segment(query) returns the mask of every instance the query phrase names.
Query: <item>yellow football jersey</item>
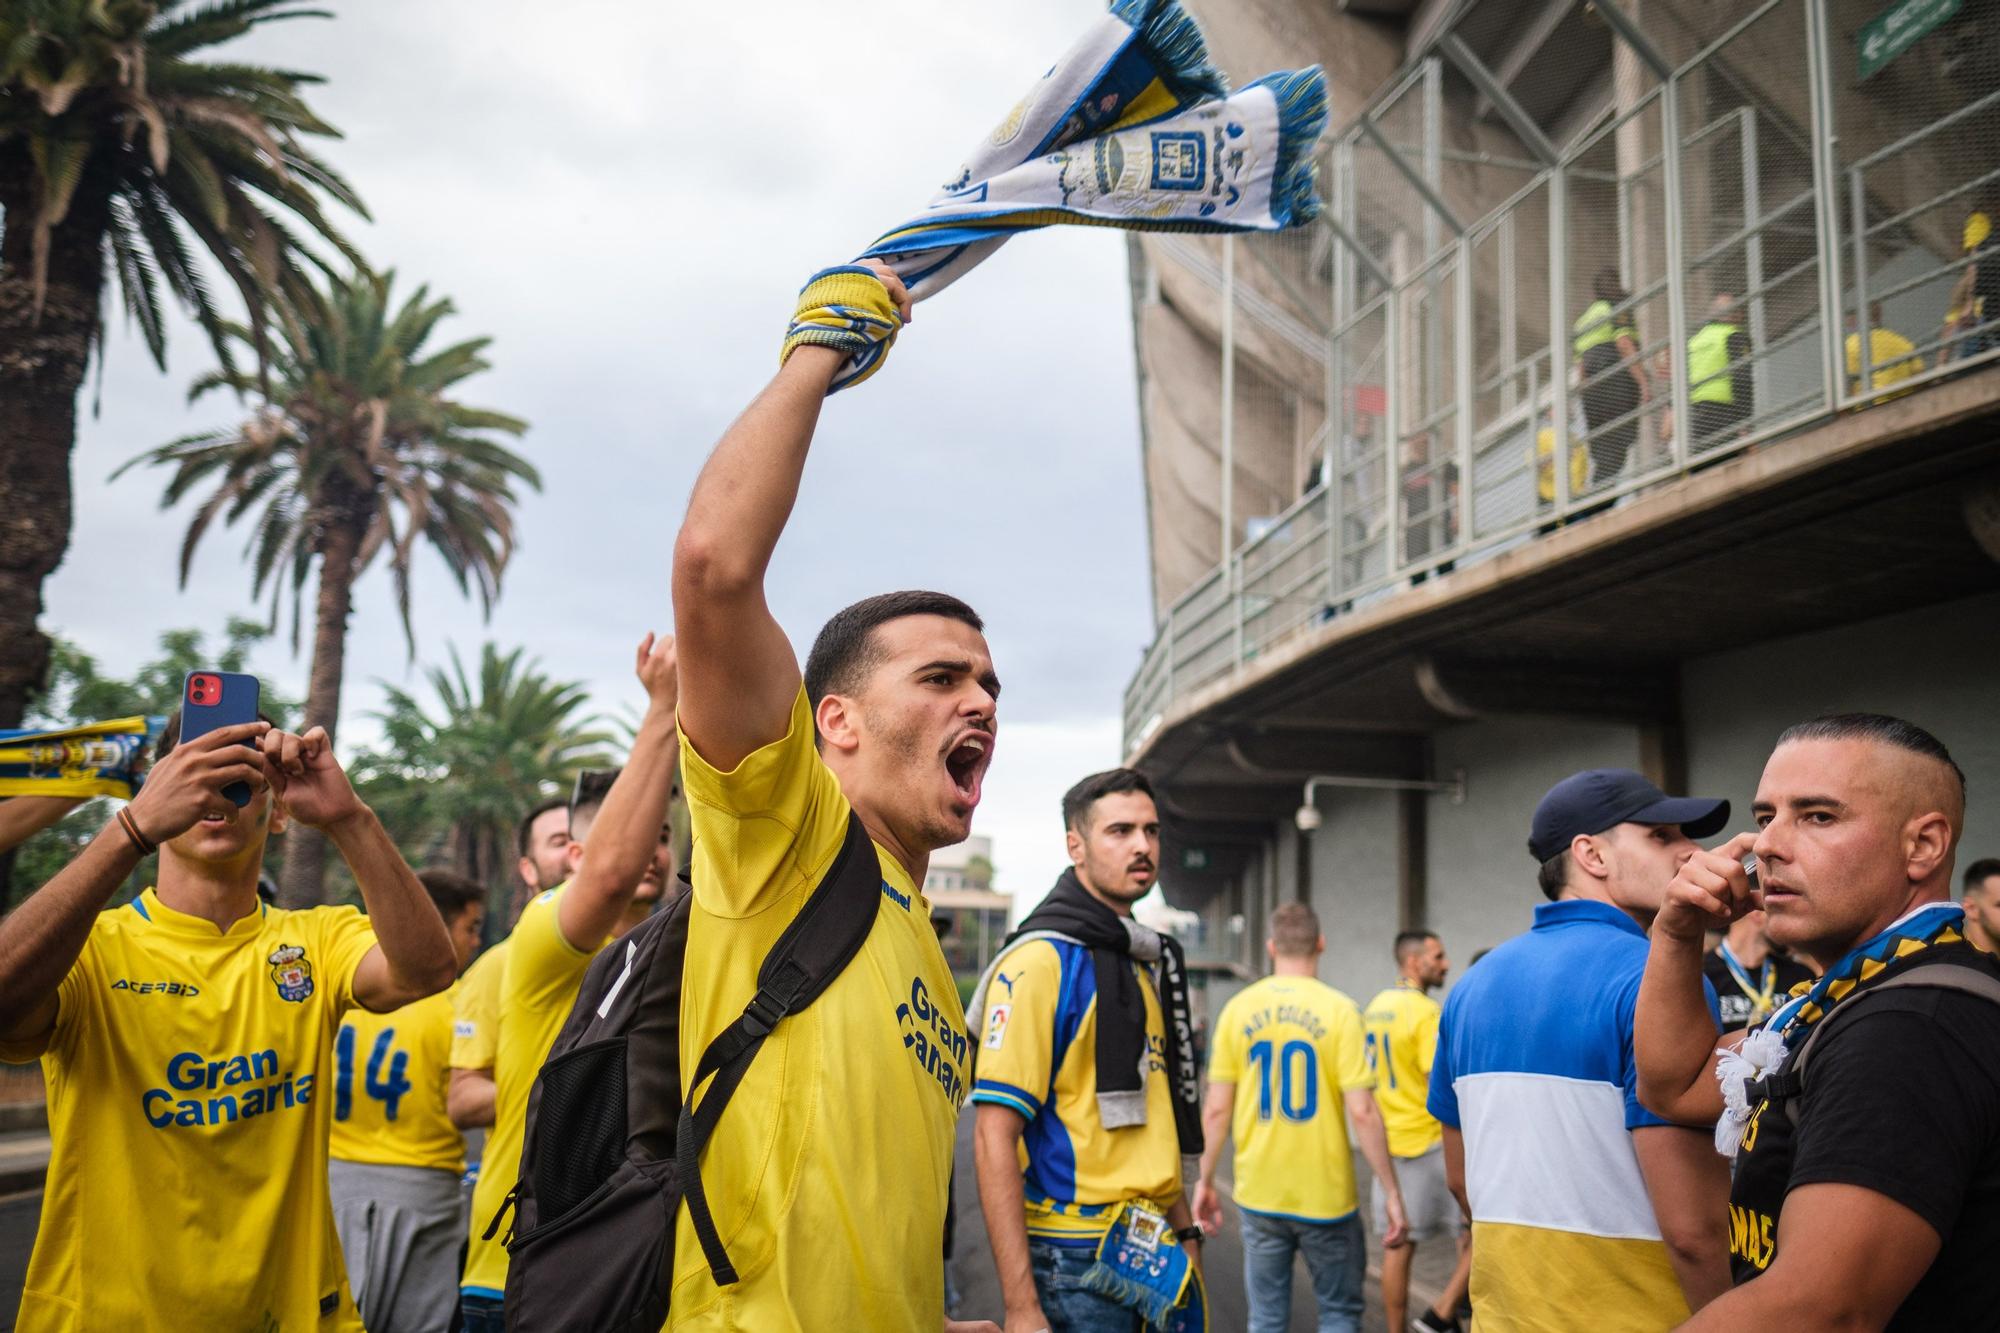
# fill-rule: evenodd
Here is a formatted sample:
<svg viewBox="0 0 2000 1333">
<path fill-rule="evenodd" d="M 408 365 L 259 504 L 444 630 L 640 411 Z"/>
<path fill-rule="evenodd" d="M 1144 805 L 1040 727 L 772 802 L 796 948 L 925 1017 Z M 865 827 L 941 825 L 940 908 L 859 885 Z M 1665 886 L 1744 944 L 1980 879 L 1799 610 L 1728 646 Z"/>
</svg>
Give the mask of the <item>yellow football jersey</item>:
<svg viewBox="0 0 2000 1333">
<path fill-rule="evenodd" d="M 551 1045 L 570 1013 L 583 976 L 596 950 L 578 950 L 563 939 L 558 920 L 558 903 L 567 883 L 538 895 L 524 911 L 509 938 L 499 994 L 500 1023 L 495 1064 L 495 1122 L 488 1134 L 473 1195 L 467 1263 L 460 1287 L 465 1291 L 499 1300 L 504 1291 L 509 1256 L 504 1245 L 509 1223 L 504 1221 L 489 1241 L 482 1236 L 518 1179 L 529 1094 Z"/>
<path fill-rule="evenodd" d="M 1343 1093 L 1372 1086 L 1359 1010 L 1347 995 L 1311 977 L 1269 976 L 1243 989 L 1226 1004 L 1215 1022 L 1209 1081 L 1235 1085 L 1232 1125 L 1236 1203 L 1246 1210 L 1309 1222 L 1337 1221 L 1356 1211 L 1357 1199 Z"/>
<path fill-rule="evenodd" d="M 356 1163 L 431 1168 L 459 1172 L 465 1167 L 465 1139 L 447 1115 L 446 1102 L 452 1034 L 454 987 L 387 1014 L 376 1014 L 359 1007 L 349 1012 L 336 1036 L 332 1084 L 333 1116 L 330 1151 L 333 1158 Z"/>
<path fill-rule="evenodd" d="M 500 1023 L 499 994 L 510 940 L 503 938 L 477 957 L 463 975 L 454 991 L 453 1024 L 449 1063 L 452 1068 L 475 1070 L 492 1070 L 496 1061 Z"/>
<path fill-rule="evenodd" d="M 679 1216 L 671 1325 L 676 1330 L 936 1330 L 944 1321 L 942 1249 L 946 1196 L 969 1053 L 961 1003 L 923 898 L 903 866 L 877 846 L 883 883 L 877 919 L 858 955 L 812 1006 L 780 1024 L 759 1052 L 703 1154 L 701 1170 L 717 1227 L 742 1281 L 722 1290 L 714 1284 L 685 1209 Z M 683 738 L 681 767 L 692 821 L 694 893 L 682 999 L 681 1065 L 684 1084 L 709 1040 L 743 1013 L 765 955 L 796 915 L 843 844 L 851 806 L 815 749 L 813 719 L 801 689 L 786 736 L 750 755 L 729 773 L 715 770 Z"/>
<path fill-rule="evenodd" d="M 1146 1124 L 1111 1130 L 1102 1126 L 1096 1103 L 1097 984 L 1092 955 L 1087 946 L 1037 939 L 1017 946 L 1004 956 L 989 985 L 972 1101 L 1013 1108 L 1028 1120 L 1020 1145 L 1027 1231 L 1033 1237 L 1076 1243 L 1100 1240 L 1118 1202 L 1142 1196 L 1169 1207 L 1182 1195 L 1180 1149 L 1165 1059 L 1165 1029 L 1161 1007 L 1147 969 L 1135 962 L 1147 1014 Z"/>
<path fill-rule="evenodd" d="M 1376 995 L 1364 1013 L 1369 1062 L 1376 1075 L 1374 1095 L 1383 1116 L 1391 1155 L 1403 1158 L 1419 1157 L 1441 1142 L 1443 1128 L 1427 1109 L 1430 1075 L 1438 1043 L 1441 1005 L 1416 986 L 1401 983 Z"/>
<path fill-rule="evenodd" d="M 102 913 L 60 987 L 56 1025 L 40 1040 L 0 1044 L 0 1058 L 17 1064 L 40 1058 L 47 1086 L 53 1154 L 17 1326 L 28 1333 L 117 1328 L 359 1330 L 328 1203 L 327 1158 L 332 1050 L 341 1015 L 351 1006 L 354 971 L 376 941 L 367 919 L 350 907 L 287 911 L 262 906 L 225 929 L 168 908 L 150 887 L 131 904 Z"/>
</svg>

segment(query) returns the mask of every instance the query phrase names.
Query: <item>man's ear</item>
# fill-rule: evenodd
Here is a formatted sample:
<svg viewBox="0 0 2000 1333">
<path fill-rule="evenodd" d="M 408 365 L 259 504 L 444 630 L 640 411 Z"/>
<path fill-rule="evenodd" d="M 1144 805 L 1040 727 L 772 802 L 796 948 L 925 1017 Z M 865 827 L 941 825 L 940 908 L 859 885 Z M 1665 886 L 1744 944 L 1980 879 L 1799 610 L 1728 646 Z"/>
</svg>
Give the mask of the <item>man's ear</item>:
<svg viewBox="0 0 2000 1333">
<path fill-rule="evenodd" d="M 536 865 L 532 858 L 522 857 L 517 862 L 517 877 L 523 885 L 532 890 L 537 891 L 544 887 L 538 883 L 538 874 Z"/>
<path fill-rule="evenodd" d="M 1930 877 L 1951 854 L 1952 832 L 1949 820 L 1943 813 L 1933 811 L 1916 816 L 1907 828 L 1906 839 L 1908 850 L 1908 875 L 1911 881 L 1919 882 Z"/>
<path fill-rule="evenodd" d="M 1079 866 L 1083 864 L 1085 849 L 1085 842 L 1081 834 L 1072 828 L 1066 831 L 1066 848 L 1068 856 L 1073 866 Z"/>
<path fill-rule="evenodd" d="M 585 844 L 579 840 L 573 840 L 566 844 L 563 851 L 567 874 L 573 877 L 580 867 L 584 852 Z"/>
<path fill-rule="evenodd" d="M 851 753 L 858 746 L 859 738 L 856 727 L 857 712 L 852 705 L 852 701 L 838 695 L 823 696 L 813 714 L 818 736 L 824 747 Z"/>
<path fill-rule="evenodd" d="M 1584 873 L 1600 879 L 1608 879 L 1610 875 L 1609 866 L 1597 837 L 1579 834 L 1572 841 L 1569 848 L 1572 862 Z"/>
</svg>

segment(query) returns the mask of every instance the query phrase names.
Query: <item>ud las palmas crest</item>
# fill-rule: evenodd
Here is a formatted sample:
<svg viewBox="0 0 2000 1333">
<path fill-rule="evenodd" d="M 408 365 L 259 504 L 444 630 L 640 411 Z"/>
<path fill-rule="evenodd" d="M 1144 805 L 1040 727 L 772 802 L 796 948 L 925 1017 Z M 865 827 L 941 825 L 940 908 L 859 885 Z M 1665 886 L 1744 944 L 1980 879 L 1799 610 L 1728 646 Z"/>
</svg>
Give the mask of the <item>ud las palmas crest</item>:
<svg viewBox="0 0 2000 1333">
<path fill-rule="evenodd" d="M 302 1002 L 313 993 L 314 985 L 311 965 L 305 958 L 305 946 L 282 944 L 267 957 L 271 967 L 271 975 L 280 998 L 292 1002 Z"/>
</svg>

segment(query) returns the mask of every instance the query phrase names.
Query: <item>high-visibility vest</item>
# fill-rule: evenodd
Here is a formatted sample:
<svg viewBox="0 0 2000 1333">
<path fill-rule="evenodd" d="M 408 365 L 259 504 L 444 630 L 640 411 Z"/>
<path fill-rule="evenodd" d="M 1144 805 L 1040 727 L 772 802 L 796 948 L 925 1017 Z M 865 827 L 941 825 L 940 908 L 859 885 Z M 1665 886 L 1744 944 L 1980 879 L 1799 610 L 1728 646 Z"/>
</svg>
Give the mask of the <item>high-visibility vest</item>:
<svg viewBox="0 0 2000 1333">
<path fill-rule="evenodd" d="M 1690 338 L 1688 346 L 1688 373 L 1691 384 L 1689 398 L 1692 403 L 1709 402 L 1732 406 L 1734 399 L 1728 342 L 1741 331 L 1738 326 L 1724 321 L 1711 321 Z"/>
<path fill-rule="evenodd" d="M 1614 313 L 1610 302 L 1600 299 L 1588 306 L 1576 322 L 1573 352 L 1579 358 L 1592 347 L 1613 342 L 1620 336 L 1636 338 L 1631 326 L 1621 323 L 1614 323 Z"/>
</svg>

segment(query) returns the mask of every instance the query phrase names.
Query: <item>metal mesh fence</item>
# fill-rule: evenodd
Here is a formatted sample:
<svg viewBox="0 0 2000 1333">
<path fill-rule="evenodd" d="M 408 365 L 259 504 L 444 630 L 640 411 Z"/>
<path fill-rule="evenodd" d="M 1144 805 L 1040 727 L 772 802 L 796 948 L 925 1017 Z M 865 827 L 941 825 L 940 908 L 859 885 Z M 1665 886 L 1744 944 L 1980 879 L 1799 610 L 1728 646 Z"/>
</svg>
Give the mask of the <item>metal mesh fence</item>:
<svg viewBox="0 0 2000 1333">
<path fill-rule="evenodd" d="M 1885 29 L 1881 0 L 1767 0 L 1747 7 L 1598 3 L 1535 9 L 1476 3 L 1460 8 L 1439 51 L 1413 64 L 1323 147 L 1322 223 L 1224 247 L 1188 242 L 1185 301 L 1228 317 L 1193 321 L 1219 331 L 1228 405 L 1179 404 L 1175 424 L 1232 458 L 1234 538 L 1223 562 L 1174 602 L 1128 696 L 1128 738 L 1177 695 L 1231 672 L 1276 644 L 1415 580 L 1533 538 L 1841 407 L 1867 406 L 2000 353 L 2000 6 L 1900 3 L 1916 20 Z"/>
<path fill-rule="evenodd" d="M 1992 233 L 2000 211 L 2000 14 L 1993 5 L 1968 5 L 1916 37 L 1884 31 L 1876 6 L 1839 1 L 1827 4 L 1829 77 L 1825 89 L 1831 133 L 1845 375 L 1840 390 L 1845 401 L 1877 400 L 1883 390 L 2000 350 L 2000 237 Z"/>
</svg>

